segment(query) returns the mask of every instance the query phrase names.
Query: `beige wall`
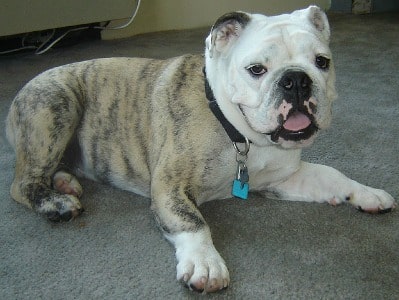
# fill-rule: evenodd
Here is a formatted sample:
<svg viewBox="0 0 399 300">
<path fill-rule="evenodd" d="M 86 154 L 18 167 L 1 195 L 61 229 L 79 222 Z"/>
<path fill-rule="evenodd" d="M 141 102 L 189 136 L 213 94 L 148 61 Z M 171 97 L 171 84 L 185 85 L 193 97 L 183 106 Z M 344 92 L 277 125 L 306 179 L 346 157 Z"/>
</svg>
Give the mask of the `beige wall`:
<svg viewBox="0 0 399 300">
<path fill-rule="evenodd" d="M 195 28 L 209 26 L 223 13 L 236 10 L 274 14 L 291 11 L 295 9 L 304 7 L 314 3 L 325 9 L 330 8 L 330 0 L 194 0 L 142 0 L 137 16 L 130 26 L 121 30 L 106 30 L 102 32 L 103 39 L 110 39 L 128 37 L 136 34 L 155 31 Z M 126 18 L 131 15 L 137 0 L 0 0 L 0 36 L 9 35 L 55 28 Z M 115 26 L 126 23 L 126 19 L 118 21 L 111 22 L 110 26 Z"/>
<path fill-rule="evenodd" d="M 117 30 L 107 30 L 102 32 L 103 39 L 110 39 L 128 37 L 137 34 L 149 32 L 168 30 L 196 28 L 210 25 L 221 15 L 226 12 L 237 10 L 262 13 L 270 15 L 291 11 L 300 8 L 304 8 L 311 4 L 315 4 L 327 10 L 331 4 L 331 0 L 237 0 L 142 0 L 137 16 L 131 25 L 125 29 Z M 120 25 L 126 22 L 126 20 L 111 22 L 110 27 Z"/>
<path fill-rule="evenodd" d="M 0 0 L 0 36 L 10 35 L 43 30 L 98 22 L 129 17 L 133 8 L 135 7 L 135 0 Z M 153 0 L 144 0 L 150 2 Z"/>
</svg>

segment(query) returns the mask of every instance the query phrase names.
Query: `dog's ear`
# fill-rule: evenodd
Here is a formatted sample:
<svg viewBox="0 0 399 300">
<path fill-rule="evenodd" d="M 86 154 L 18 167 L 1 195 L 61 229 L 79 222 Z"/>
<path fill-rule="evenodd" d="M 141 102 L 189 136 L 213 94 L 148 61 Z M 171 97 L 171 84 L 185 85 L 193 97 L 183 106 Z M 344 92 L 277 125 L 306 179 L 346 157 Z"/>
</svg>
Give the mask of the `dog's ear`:
<svg viewBox="0 0 399 300">
<path fill-rule="evenodd" d="M 330 37 L 330 28 L 328 20 L 326 15 L 322 9 L 316 6 L 310 6 L 306 9 L 302 10 L 307 19 L 314 27 L 317 31 L 319 31 L 326 41 L 329 41 Z"/>
<path fill-rule="evenodd" d="M 227 51 L 232 44 L 240 35 L 243 30 L 250 20 L 250 15 L 246 13 L 242 12 L 232 12 L 219 17 L 213 26 L 209 35 L 206 40 L 206 47 L 208 51 L 210 58 L 215 54 L 215 51 L 221 53 Z"/>
</svg>

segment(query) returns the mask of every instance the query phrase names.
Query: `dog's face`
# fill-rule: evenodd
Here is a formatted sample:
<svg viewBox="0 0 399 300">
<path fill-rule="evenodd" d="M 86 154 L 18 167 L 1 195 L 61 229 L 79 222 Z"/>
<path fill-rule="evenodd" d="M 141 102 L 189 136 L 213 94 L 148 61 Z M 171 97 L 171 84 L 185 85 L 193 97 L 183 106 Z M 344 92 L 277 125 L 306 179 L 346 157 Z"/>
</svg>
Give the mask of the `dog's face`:
<svg viewBox="0 0 399 300">
<path fill-rule="evenodd" d="M 292 14 L 269 17 L 238 12 L 222 16 L 215 24 L 206 41 L 206 64 L 207 76 L 219 105 L 227 118 L 243 135 L 260 145 L 274 143 L 286 148 L 302 147 L 311 144 L 318 130 L 328 127 L 331 117 L 331 104 L 335 97 L 335 77 L 331 53 L 328 46 L 330 33 L 327 18 L 319 8 L 312 6 L 307 9 L 296 11 Z"/>
</svg>

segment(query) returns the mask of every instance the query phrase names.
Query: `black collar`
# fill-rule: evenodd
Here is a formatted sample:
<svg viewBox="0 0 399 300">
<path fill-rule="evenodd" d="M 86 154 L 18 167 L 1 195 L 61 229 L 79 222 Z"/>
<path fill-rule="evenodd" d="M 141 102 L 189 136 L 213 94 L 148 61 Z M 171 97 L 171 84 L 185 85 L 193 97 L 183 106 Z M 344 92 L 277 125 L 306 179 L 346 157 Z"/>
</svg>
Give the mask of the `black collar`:
<svg viewBox="0 0 399 300">
<path fill-rule="evenodd" d="M 222 112 L 215 98 L 212 90 L 207 79 L 206 75 L 205 66 L 203 69 L 205 85 L 205 93 L 207 98 L 209 102 L 208 103 L 209 107 L 215 116 L 219 121 L 232 141 L 232 142 L 239 143 L 245 143 L 246 141 L 245 137 L 228 121 Z"/>
</svg>

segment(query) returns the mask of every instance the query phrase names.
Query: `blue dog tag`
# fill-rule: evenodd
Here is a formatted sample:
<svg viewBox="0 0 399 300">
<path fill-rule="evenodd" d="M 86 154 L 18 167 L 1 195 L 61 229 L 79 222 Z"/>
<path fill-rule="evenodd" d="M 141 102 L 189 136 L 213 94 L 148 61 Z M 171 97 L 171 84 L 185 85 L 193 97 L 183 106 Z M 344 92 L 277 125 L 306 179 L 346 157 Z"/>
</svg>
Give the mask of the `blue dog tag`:
<svg viewBox="0 0 399 300">
<path fill-rule="evenodd" d="M 246 163 L 248 156 L 247 156 L 250 146 L 250 142 L 246 137 L 245 142 L 245 150 L 241 151 L 238 147 L 234 141 L 233 144 L 235 151 L 236 149 L 236 153 L 237 169 L 236 178 L 233 182 L 232 189 L 232 196 L 245 200 L 249 199 L 248 198 L 249 186 L 248 181 L 249 183 L 249 178 L 248 169 Z"/>
<path fill-rule="evenodd" d="M 238 198 L 240 198 L 244 200 L 246 200 L 248 199 L 248 195 L 249 187 L 248 183 L 242 182 L 239 179 L 235 179 L 233 182 L 232 191 L 232 195 Z"/>
</svg>

